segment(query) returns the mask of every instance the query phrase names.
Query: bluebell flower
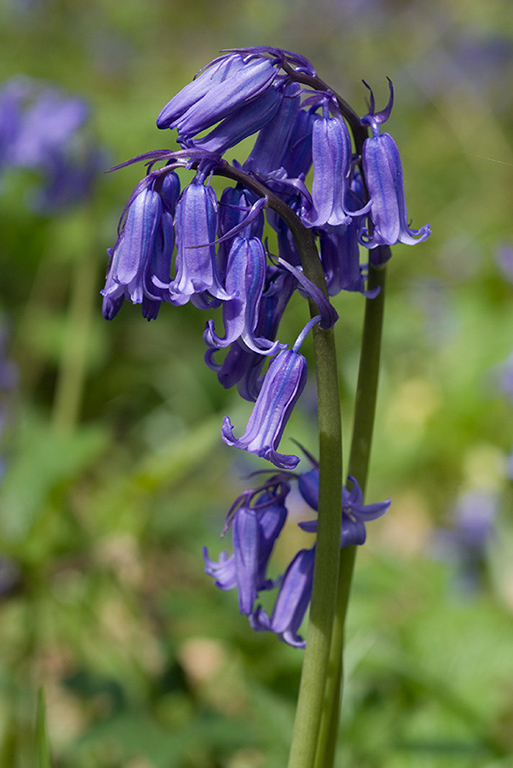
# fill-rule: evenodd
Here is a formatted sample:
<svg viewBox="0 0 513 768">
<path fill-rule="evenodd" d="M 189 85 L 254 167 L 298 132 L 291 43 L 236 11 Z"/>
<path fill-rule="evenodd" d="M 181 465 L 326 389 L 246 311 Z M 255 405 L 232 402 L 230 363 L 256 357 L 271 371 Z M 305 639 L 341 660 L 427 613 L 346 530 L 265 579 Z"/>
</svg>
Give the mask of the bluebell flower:
<svg viewBox="0 0 513 768">
<path fill-rule="evenodd" d="M 177 128 L 180 138 L 185 141 L 222 120 L 256 97 L 271 86 L 277 75 L 276 65 L 268 59 L 251 56 L 244 57 L 236 53 L 232 53 L 220 58 L 201 73 L 198 78 L 179 92 L 162 110 L 157 120 L 157 127 L 162 128 Z"/>
<path fill-rule="evenodd" d="M 171 261 L 174 244 L 173 214 L 179 191 L 179 179 L 173 171 L 162 175 L 151 175 L 137 187 L 129 202 L 121 223 L 120 235 L 114 249 L 109 249 L 110 260 L 105 286 L 102 291 L 104 316 L 111 320 L 119 310 L 125 298 L 136 304 L 142 304 L 143 314 L 148 320 L 156 317 L 162 301 L 168 299 L 166 290 L 157 285 L 169 284 Z"/>
<path fill-rule="evenodd" d="M 277 448 L 290 415 L 305 386 L 307 374 L 307 360 L 299 353 L 292 349 L 280 351 L 271 362 L 245 431 L 241 438 L 235 438 L 229 417 L 225 417 L 222 430 L 223 439 L 227 444 L 247 451 L 268 460 L 278 467 L 292 470 L 299 462 L 299 457 L 277 453 Z"/>
<path fill-rule="evenodd" d="M 319 232 L 319 249 L 329 296 L 335 296 L 342 290 L 365 292 L 365 280 L 360 263 L 360 256 L 358 242 L 358 224 L 357 220 L 351 220 L 349 224 L 342 224 L 335 227 L 324 227 Z"/>
<path fill-rule="evenodd" d="M 281 90 L 276 87 L 271 86 L 247 103 L 243 103 L 210 131 L 206 136 L 194 139 L 178 137 L 178 142 L 184 146 L 195 147 L 222 154 L 229 148 L 234 146 L 244 139 L 260 130 L 264 126 L 270 122 L 275 123 L 275 117 L 283 100 Z"/>
<path fill-rule="evenodd" d="M 353 484 L 350 491 L 344 486 L 342 490 L 342 522 L 340 548 L 350 545 L 362 545 L 366 539 L 365 523 L 377 519 L 387 512 L 391 503 L 391 499 L 381 502 L 370 504 L 363 504 L 363 494 L 359 485 L 354 477 L 349 476 L 348 480 Z M 298 482 L 299 489 L 304 499 L 312 509 L 317 510 L 318 506 L 319 480 L 319 469 L 316 465 L 312 470 L 306 473 L 299 475 Z M 298 523 L 300 527 L 307 532 L 317 532 L 317 520 Z"/>
<path fill-rule="evenodd" d="M 89 105 L 81 98 L 66 95 L 57 88 L 41 86 L 34 81 L 26 81 L 24 93 L 28 98 L 25 103 L 20 128 L 11 155 L 11 164 L 21 167 L 34 167 L 46 165 L 50 159 L 63 153 L 63 148 L 67 146 L 72 138 L 85 124 L 89 118 L 90 112 Z"/>
<path fill-rule="evenodd" d="M 230 252 L 226 271 L 225 288 L 232 298 L 223 302 L 223 320 L 225 328 L 225 335 L 222 339 L 215 333 L 213 320 L 208 321 L 203 338 L 208 345 L 220 348 L 228 346 L 240 338 L 248 349 L 259 354 L 273 355 L 284 345 L 256 335 L 260 303 L 264 288 L 266 272 L 266 256 L 262 242 L 257 238 L 236 237 L 233 242 Z"/>
<path fill-rule="evenodd" d="M 177 305 L 185 304 L 196 294 L 207 292 L 209 296 L 221 300 L 229 300 L 230 296 L 223 287 L 217 263 L 215 243 L 218 223 L 217 200 L 214 189 L 209 185 L 204 183 L 204 173 L 198 172 L 193 180 L 183 191 L 176 206 L 175 225 L 177 250 L 176 261 L 176 276 L 169 286 L 170 300 Z"/>
<path fill-rule="evenodd" d="M 244 58 L 236 52 L 229 55 L 222 55 L 204 67 L 198 72 L 193 81 L 180 90 L 162 109 L 157 119 L 157 127 L 161 129 L 174 128 L 177 120 L 196 104 L 209 94 L 214 87 L 228 78 L 243 66 Z"/>
<path fill-rule="evenodd" d="M 314 175 L 312 190 L 313 210 L 302 218 L 306 226 L 319 227 L 326 225 L 336 226 L 350 223 L 350 217 L 346 207 L 346 196 L 349 185 L 349 174 L 351 163 L 351 142 L 348 129 L 342 117 L 329 117 L 327 104 L 324 108 L 325 114 L 313 122 L 312 135 L 312 152 Z"/>
<path fill-rule="evenodd" d="M 289 153 L 291 135 L 296 122 L 300 104 L 299 91 L 300 93 L 300 85 L 294 82 L 284 85 L 280 104 L 272 120 L 265 123 L 259 132 L 252 151 L 243 166 L 245 170 L 256 173 L 260 177 L 265 177 L 272 172 L 281 169 L 284 157 Z"/>
<path fill-rule="evenodd" d="M 267 577 L 267 569 L 273 548 L 286 520 L 287 512 L 285 505 L 292 480 L 297 480 L 302 497 L 312 509 L 317 510 L 319 489 L 319 467 L 311 455 L 303 451 L 314 466 L 310 471 L 297 475 L 293 472 L 283 471 L 272 475 L 260 488 L 244 492 L 235 502 L 228 514 L 225 530 L 232 526 L 233 554 L 221 553 L 218 561 L 211 560 L 204 548 L 205 571 L 215 579 L 215 585 L 224 590 L 238 588 L 240 613 L 247 614 L 252 628 L 257 631 L 272 631 L 283 641 L 295 647 L 305 647 L 305 642 L 299 631 L 311 599 L 315 554 L 315 545 L 310 549 L 303 549 L 296 554 L 287 568 L 284 575 L 273 581 Z M 342 518 L 340 546 L 362 545 L 366 538 L 365 523 L 383 515 L 390 507 L 390 500 L 373 504 L 363 504 L 363 496 L 359 485 L 353 477 L 348 477 L 352 487 L 341 489 Z M 261 605 L 255 605 L 261 591 L 276 588 L 280 589 L 270 616 Z M 300 527 L 307 532 L 316 533 L 318 520 L 299 523 Z"/>
<path fill-rule="evenodd" d="M 275 585 L 274 581 L 267 578 L 267 568 L 275 543 L 286 521 L 287 511 L 284 501 L 290 489 L 289 483 L 283 482 L 262 492 L 258 491 L 247 491 L 234 504 L 235 512 L 230 511 L 228 524 L 232 531 L 233 554 L 229 556 L 226 552 L 222 552 L 218 562 L 209 559 L 207 548 L 203 549 L 206 573 L 215 579 L 215 585 L 224 591 L 237 588 L 240 613 L 248 615 L 252 613 L 255 601 L 260 591 L 272 589 Z"/>
<path fill-rule="evenodd" d="M 390 84 L 391 96 L 387 108 L 380 113 L 374 113 L 374 105 L 371 91 L 371 111 L 361 119 L 362 124 L 371 126 L 372 136 L 366 139 L 363 146 L 362 163 L 371 206 L 369 217 L 373 225 L 369 228 L 362 227 L 360 234 L 360 242 L 366 247 L 371 249 L 381 245 L 393 245 L 397 243 L 412 245 L 427 239 L 431 232 L 429 223 L 417 230 L 409 227 L 405 196 L 402 165 L 400 155 L 394 139 L 387 133 L 381 134 L 379 125 L 387 119 L 393 104 L 393 91 Z"/>
<path fill-rule="evenodd" d="M 211 346 L 205 354 L 205 361 L 208 367 L 216 373 L 220 384 L 227 390 L 236 384 L 240 396 L 253 403 L 257 398 L 261 388 L 261 374 L 266 358 L 246 348 L 238 339 L 230 347 L 222 363 L 217 363 L 214 357 L 217 348 Z"/>
<path fill-rule="evenodd" d="M 295 120 L 290 133 L 288 144 L 283 153 L 281 160 L 280 167 L 283 167 L 289 178 L 305 178 L 310 170 L 312 163 L 312 135 L 314 122 L 319 119 L 319 115 L 315 111 L 315 107 L 310 109 L 301 109 L 297 112 Z"/>
<path fill-rule="evenodd" d="M 218 264 L 221 275 L 225 276 L 229 252 L 234 238 L 226 236 L 246 220 L 249 212 L 256 201 L 256 195 L 239 184 L 234 187 L 225 187 L 219 201 L 218 214 L 218 227 L 219 231 L 218 250 Z M 248 226 L 237 234 L 242 237 L 251 237 L 262 238 L 264 227 L 264 216 L 261 210 L 259 215 L 249 221 Z"/>
<path fill-rule="evenodd" d="M 256 401 L 263 382 L 262 370 L 267 357 L 250 349 L 239 338 L 236 342 L 232 343 L 222 364 L 217 364 L 212 354 L 217 350 L 211 346 L 204 357 L 208 366 L 217 373 L 218 379 L 223 387 L 230 388 L 236 384 L 241 397 L 252 402 Z M 265 289 L 260 300 L 257 325 L 254 335 L 271 341 L 275 339 L 280 321 L 287 305 L 296 287 L 296 281 L 293 275 L 273 266 L 267 266 Z"/>
<path fill-rule="evenodd" d="M 277 634 L 286 643 L 295 647 L 304 648 L 306 644 L 304 640 L 298 633 L 311 599 L 315 556 L 315 547 L 308 549 L 302 549 L 296 555 L 285 572 L 271 617 L 265 611 L 260 605 L 250 616 L 250 626 L 257 631 L 271 631 Z"/>
<path fill-rule="evenodd" d="M 259 604 L 249 617 L 251 627 L 257 631 L 273 631 L 285 642 L 296 647 L 305 647 L 305 641 L 298 633 L 311 599 L 315 558 L 315 546 L 310 549 L 303 549 L 296 554 L 280 582 L 280 588 L 271 617 Z M 381 516 L 387 511 L 390 505 L 390 500 L 373 504 L 363 505 L 363 493 L 354 477 L 349 477 L 353 487 L 349 491 L 345 486 L 342 490 L 342 521 L 340 543 L 341 548 L 351 545 L 362 545 L 366 538 L 365 523 Z M 308 472 L 298 475 L 298 484 L 302 497 L 311 508 L 317 510 L 319 487 L 319 472 L 318 465 Z M 317 532 L 317 520 L 299 523 L 299 527 L 308 532 Z"/>
<path fill-rule="evenodd" d="M 237 589 L 240 609 L 257 631 L 272 631 L 290 645 L 305 647 L 299 631 L 311 598 L 316 546 L 299 551 L 279 580 L 268 579 L 269 558 L 287 517 L 285 501 L 291 479 L 297 479 L 302 497 L 313 510 L 318 510 L 319 470 L 314 460 L 312 471 L 295 475 L 299 456 L 279 453 L 280 442 L 293 409 L 306 384 L 307 362 L 298 349 L 315 324 L 322 330 L 332 328 L 338 317 L 328 298 L 346 289 L 374 297 L 377 291 L 365 291 L 366 265 L 360 263 L 359 243 L 366 244 L 372 264 L 386 260 L 393 242 L 415 243 L 429 236 L 429 225 L 414 231 L 408 225 L 400 159 L 391 136 L 380 133 L 380 125 L 389 118 L 393 93 L 386 108 L 376 113 L 372 91 L 369 112 L 360 122 L 371 126 L 372 136 L 363 143 L 362 159 L 353 153 L 348 124 L 352 127 L 359 153 L 361 143 L 354 111 L 319 81 L 310 61 L 283 49 L 260 46 L 226 51 L 197 74 L 196 78 L 165 105 L 156 122 L 160 129 L 176 129 L 179 151 L 159 150 L 133 159 L 148 161 L 147 175 L 131 196 L 111 260 L 104 293 L 104 313 L 112 318 L 126 297 L 142 305 L 145 317 L 155 317 L 163 300 L 179 306 L 190 302 L 200 309 L 222 308 L 223 336 L 212 319 L 207 322 L 203 337 L 208 348 L 204 359 L 224 387 L 236 386 L 242 398 L 255 403 L 242 437 L 236 437 L 228 415 L 223 419 L 223 442 L 265 459 L 282 470 L 261 488 L 243 493 L 229 511 L 225 531 L 231 529 L 233 553 L 222 552 L 216 562 L 203 550 L 205 569 L 221 590 Z M 362 545 L 366 538 L 366 523 L 386 513 L 391 500 L 366 505 L 356 478 L 349 477 L 349 488 L 340 488 L 342 517 L 339 546 Z M 306 277 L 292 232 L 269 206 L 280 210 L 274 194 L 285 206 L 307 226 L 320 247 L 320 259 L 329 293 Z M 284 349 L 277 339 L 279 322 L 294 290 L 316 303 L 319 313 L 307 323 L 291 349 Z M 246 163 L 229 165 L 221 154 L 253 133 L 257 136 Z M 214 174 L 239 180 L 236 186 L 224 190 L 219 203 L 209 177 Z M 178 167 L 197 173 L 180 195 L 178 185 L 168 190 Z M 280 587 L 273 611 L 268 613 L 257 602 L 260 592 Z M 264 219 L 276 233 L 278 256 L 271 254 L 263 237 Z M 317 533 L 317 519 L 298 524 L 305 532 Z M 310 192 L 305 180 L 313 164 L 313 184 Z M 306 91 L 294 78 L 314 89 Z M 157 162 L 166 166 L 153 171 Z M 359 165 L 366 171 L 365 184 Z"/>
<path fill-rule="evenodd" d="M 160 195 L 148 186 L 138 194 L 129 206 L 127 213 L 126 222 L 114 249 L 110 251 L 110 261 L 105 288 L 101 292 L 107 301 L 126 295 L 134 303 L 142 303 L 143 297 L 143 279 L 144 269 L 151 259 L 155 246 L 157 232 L 161 217 L 162 207 Z"/>
</svg>

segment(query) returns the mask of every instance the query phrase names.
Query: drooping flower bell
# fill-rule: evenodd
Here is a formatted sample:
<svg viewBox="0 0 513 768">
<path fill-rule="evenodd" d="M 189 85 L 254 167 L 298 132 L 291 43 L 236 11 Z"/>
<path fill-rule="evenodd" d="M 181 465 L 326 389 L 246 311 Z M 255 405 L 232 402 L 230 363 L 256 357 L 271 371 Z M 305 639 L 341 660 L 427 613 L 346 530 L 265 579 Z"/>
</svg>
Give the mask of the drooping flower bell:
<svg viewBox="0 0 513 768">
<path fill-rule="evenodd" d="M 346 208 L 346 195 L 349 185 L 349 175 L 351 159 L 351 142 L 347 126 L 341 116 L 329 117 L 327 101 L 323 106 L 323 116 L 313 122 L 312 135 L 312 152 L 314 175 L 312 190 L 313 210 L 303 220 L 306 226 L 319 227 L 327 225 L 334 226 L 350 223 L 350 216 Z"/>
<path fill-rule="evenodd" d="M 183 191 L 176 205 L 175 225 L 177 249 L 176 262 L 176 277 L 169 286 L 170 300 L 173 304 L 182 305 L 186 303 L 196 294 L 207 292 L 211 297 L 221 300 L 230 299 L 222 284 L 217 262 L 215 244 L 217 228 L 217 199 L 213 188 L 205 182 L 205 174 L 199 170 L 192 182 Z"/>
<path fill-rule="evenodd" d="M 157 283 L 164 284 L 169 283 L 171 261 L 174 243 L 173 215 L 179 191 L 179 179 L 173 171 L 162 176 L 152 175 L 138 185 L 128 204 L 122 222 L 127 216 L 114 249 L 109 249 L 110 260 L 103 295 L 103 315 L 111 320 L 118 312 L 125 298 L 136 304 L 142 304 L 143 315 L 148 319 L 156 318 L 161 302 L 166 299 L 166 291 L 158 287 Z"/>
<path fill-rule="evenodd" d="M 215 585 L 224 590 L 237 588 L 240 613 L 248 615 L 252 613 L 255 601 L 260 591 L 272 589 L 275 585 L 274 581 L 267 578 L 267 567 L 276 541 L 285 523 L 287 515 L 287 509 L 284 502 L 290 488 L 288 483 L 282 482 L 261 492 L 257 491 L 247 491 L 236 501 L 228 515 L 227 525 L 232 529 L 233 554 L 229 557 L 226 552 L 222 552 L 218 562 L 210 560 L 207 549 L 203 549 L 206 573 L 215 579 Z"/>
<path fill-rule="evenodd" d="M 280 582 L 280 589 L 271 616 L 259 604 L 249 617 L 251 627 L 257 631 L 273 631 L 285 642 L 296 647 L 305 647 L 305 641 L 298 633 L 311 599 L 316 548 L 315 544 L 311 549 L 301 549 L 292 560 Z M 362 545 L 366 539 L 365 523 L 378 518 L 388 510 L 391 500 L 377 503 L 364 505 L 362 492 L 357 482 L 353 477 L 348 477 L 353 486 L 350 491 L 344 486 L 342 490 L 342 521 L 340 541 L 341 548 L 351 545 Z M 311 508 L 316 510 L 318 506 L 319 482 L 319 469 L 316 463 L 311 471 L 298 475 L 298 485 L 302 497 Z M 305 522 L 299 522 L 299 526 L 305 531 L 315 533 L 317 529 L 317 520 Z"/>
<path fill-rule="evenodd" d="M 221 348 L 227 347 L 239 338 L 249 350 L 258 354 L 273 355 L 283 346 L 278 342 L 274 342 L 256 335 L 260 303 L 264 288 L 266 272 L 266 256 L 261 239 L 253 237 L 235 237 L 228 259 L 226 271 L 225 290 L 233 297 L 223 302 L 223 318 L 225 329 L 225 336 L 221 339 L 215 332 L 213 320 L 208 321 L 204 334 L 204 340 L 209 346 Z"/>
<path fill-rule="evenodd" d="M 226 388 L 230 388 L 236 384 L 241 397 L 252 402 L 256 401 L 262 385 L 263 378 L 261 374 L 267 357 L 262 354 L 249 349 L 240 338 L 231 345 L 225 358 L 221 364 L 216 363 L 213 355 L 217 348 L 211 346 L 205 355 L 205 361 L 209 368 L 216 372 L 221 385 Z M 294 276 L 289 272 L 283 271 L 272 265 L 268 265 L 266 271 L 266 278 L 265 289 L 260 300 L 257 325 L 255 331 L 255 336 L 270 341 L 275 340 L 281 318 L 297 284 Z"/>
<path fill-rule="evenodd" d="M 162 128 L 178 128 L 179 137 L 185 142 L 202 131 L 216 124 L 241 107 L 249 103 L 271 86 L 277 75 L 277 69 L 270 59 L 251 56 L 243 56 L 238 53 L 229 53 L 212 62 L 193 82 L 184 88 L 166 104 L 157 119 L 157 127 Z"/>
<path fill-rule="evenodd" d="M 300 87 L 298 83 L 289 83 L 283 87 L 281 102 L 272 120 L 266 122 L 259 132 L 253 148 L 248 158 L 244 164 L 244 169 L 257 174 L 261 177 L 265 177 L 271 173 L 280 169 L 283 163 L 283 159 L 290 150 L 290 140 L 297 117 L 300 105 Z"/>
<path fill-rule="evenodd" d="M 371 249 L 381 245 L 393 245 L 397 243 L 412 245 L 426 240 L 430 234 L 430 225 L 426 224 L 418 230 L 410 228 L 407 214 L 401 158 L 395 140 L 387 133 L 381 134 L 379 125 L 387 120 L 393 104 L 393 89 L 390 82 L 390 99 L 386 108 L 378 113 L 374 113 L 374 102 L 371 91 L 371 111 L 361 119 L 362 124 L 371 126 L 372 135 L 364 141 L 362 159 L 363 169 L 371 205 L 369 217 L 371 222 L 371 227 L 362 227 L 360 234 L 360 242 L 366 247 Z"/>
<path fill-rule="evenodd" d="M 306 644 L 304 639 L 298 633 L 311 599 L 315 558 L 315 547 L 308 549 L 302 549 L 295 556 L 284 574 L 271 618 L 260 605 L 250 617 L 250 626 L 257 631 L 271 631 L 278 635 L 281 640 L 294 647 L 304 648 Z"/>
<path fill-rule="evenodd" d="M 228 444 L 242 449 L 268 460 L 279 468 L 292 469 L 300 462 L 298 456 L 281 454 L 276 451 L 290 415 L 306 384 L 307 372 L 306 359 L 298 352 L 290 349 L 280 351 L 272 361 L 264 379 L 263 384 L 244 433 L 241 438 L 235 438 L 229 417 L 225 417 L 222 430 L 223 440 Z"/>
</svg>

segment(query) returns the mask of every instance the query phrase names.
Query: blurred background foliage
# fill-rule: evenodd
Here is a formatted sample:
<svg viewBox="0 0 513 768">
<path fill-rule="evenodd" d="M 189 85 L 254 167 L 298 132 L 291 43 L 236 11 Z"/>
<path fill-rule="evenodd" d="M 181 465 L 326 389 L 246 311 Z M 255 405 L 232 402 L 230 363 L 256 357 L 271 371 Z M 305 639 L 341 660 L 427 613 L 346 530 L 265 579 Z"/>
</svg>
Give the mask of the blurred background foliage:
<svg viewBox="0 0 513 768">
<path fill-rule="evenodd" d="M 222 48 L 263 44 L 301 51 L 361 115 L 366 111 L 364 78 L 382 105 L 388 94 L 386 75 L 395 83 L 396 101 L 388 126 L 403 154 L 409 212 L 415 227 L 429 220 L 434 234 L 418 248 L 397 247 L 390 268 L 383 371 L 368 501 L 394 497 L 389 515 L 369 526 L 369 541 L 359 554 L 348 634 L 347 693 L 341 731 L 340 765 L 364 768 L 498 768 L 513 765 L 513 534 L 510 454 L 513 442 L 513 374 L 503 366 L 513 348 L 512 206 L 513 202 L 513 7 L 510 0 L 298 0 L 146 0 L 0 0 L 1 84 L 20 73 L 90 102 L 90 139 L 102 147 L 103 169 L 148 150 L 174 146 L 172 137 L 156 130 L 155 117 L 167 100 Z M 44 687 L 53 767 L 64 768 L 277 768 L 285 766 L 302 654 L 265 634 L 254 635 L 237 609 L 235 594 L 218 592 L 203 573 L 201 546 L 219 553 L 221 523 L 249 471 L 260 465 L 225 448 L 219 437 L 224 413 L 241 425 L 249 409 L 203 365 L 203 312 L 164 305 L 156 322 L 146 323 L 137 307 L 125 305 L 113 323 L 102 320 L 99 291 L 121 211 L 143 169 L 134 165 L 109 175 L 97 174 L 92 195 L 83 203 L 49 216 L 31 205 L 34 173 L 28 169 L 5 173 L 0 191 L 3 459 L 0 505 L 0 767 L 29 768 L 36 765 L 35 725 L 38 688 Z M 350 432 L 363 299 L 347 294 L 336 299 L 346 441 Z M 293 435 L 315 454 L 313 394 L 306 392 L 283 441 Z M 276 555 L 278 573 L 301 543 L 298 505 Z M 305 309 L 296 302 L 281 333 L 288 342 L 304 321 Z"/>
</svg>

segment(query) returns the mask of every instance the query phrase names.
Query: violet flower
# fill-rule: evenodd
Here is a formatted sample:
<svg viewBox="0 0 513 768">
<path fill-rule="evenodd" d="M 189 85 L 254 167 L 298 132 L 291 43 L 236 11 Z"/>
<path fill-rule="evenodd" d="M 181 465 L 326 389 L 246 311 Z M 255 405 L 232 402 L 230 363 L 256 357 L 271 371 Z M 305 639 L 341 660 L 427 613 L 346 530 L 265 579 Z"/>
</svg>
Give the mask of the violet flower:
<svg viewBox="0 0 513 768">
<path fill-rule="evenodd" d="M 374 102 L 371 90 L 371 111 L 361 119 L 362 124 L 371 126 L 372 136 L 365 140 L 362 155 L 363 168 L 371 205 L 370 218 L 372 224 L 371 228 L 362 227 L 360 234 L 360 241 L 365 247 L 372 249 L 380 245 L 393 245 L 399 242 L 410 245 L 426 240 L 431 232 L 429 223 L 417 230 L 410 228 L 407 215 L 401 158 L 395 140 L 387 133 L 381 134 L 379 124 L 387 120 L 393 104 L 393 90 L 390 83 L 390 99 L 386 109 L 379 113 L 374 113 Z"/>
<path fill-rule="evenodd" d="M 223 551 L 217 563 L 209 558 L 207 548 L 203 549 L 206 573 L 215 579 L 215 585 L 222 590 L 237 588 L 240 613 L 248 615 L 252 613 L 255 600 L 260 591 L 272 589 L 275 585 L 274 581 L 267 578 L 267 567 L 276 541 L 285 523 L 287 511 L 284 501 L 290 487 L 287 483 L 282 483 L 261 493 L 257 491 L 247 491 L 235 503 L 235 507 L 242 502 L 234 513 L 230 512 L 228 516 L 232 531 L 233 553 L 230 557 Z"/>
<path fill-rule="evenodd" d="M 304 549 L 298 552 L 288 567 L 280 583 L 280 588 L 274 608 L 270 617 L 260 604 L 249 617 L 251 627 L 257 631 L 271 631 L 277 634 L 281 640 L 295 647 L 305 647 L 305 641 L 298 633 L 311 599 L 315 553 L 315 546 L 310 549 Z M 384 514 L 389 508 L 391 500 L 367 505 L 363 505 L 363 495 L 357 481 L 350 476 L 353 487 L 349 491 L 345 486 L 342 490 L 342 521 L 340 543 L 341 548 L 351 545 L 362 545 L 366 539 L 365 522 L 376 519 Z M 319 468 L 315 466 L 311 471 L 298 475 L 299 490 L 304 499 L 311 508 L 316 510 L 318 506 L 319 480 Z M 299 523 L 299 527 L 306 531 L 316 533 L 318 520 Z"/>
<path fill-rule="evenodd" d="M 198 172 L 193 181 L 183 190 L 176 207 L 175 225 L 177 246 L 176 267 L 176 277 L 169 286 L 170 302 L 179 305 L 187 303 L 193 295 L 207 292 L 211 297 L 223 300 L 231 298 L 222 285 L 217 263 L 215 245 L 217 226 L 217 199 L 212 186 L 204 184 L 204 173 Z"/>
<path fill-rule="evenodd" d="M 211 347 L 205 355 L 205 361 L 208 366 L 217 373 L 218 379 L 221 385 L 226 388 L 230 388 L 236 384 L 239 394 L 242 398 L 252 402 L 256 401 L 263 382 L 262 370 L 266 357 L 247 348 L 240 338 L 236 342 L 232 343 L 222 364 L 216 363 L 213 355 L 217 348 Z M 265 289 L 260 300 L 258 319 L 255 334 L 271 341 L 275 339 L 279 324 L 283 314 L 296 286 L 296 280 L 294 276 L 273 266 L 267 266 L 267 272 Z"/>
<path fill-rule="evenodd" d="M 259 238 L 236 237 L 233 242 L 228 259 L 225 284 L 226 291 L 232 297 L 223 303 L 223 320 L 225 328 L 225 335 L 222 339 L 215 333 L 213 320 L 208 321 L 203 337 L 208 345 L 219 348 L 227 347 L 239 338 L 249 350 L 264 355 L 273 355 L 283 346 L 278 342 L 274 342 L 256 335 L 260 302 L 264 288 L 266 269 L 266 254 Z"/>
<path fill-rule="evenodd" d="M 157 284 L 169 284 L 171 259 L 174 245 L 173 215 L 179 191 L 179 179 L 173 171 L 162 177 L 154 174 L 137 187 L 126 209 L 126 219 L 114 249 L 109 249 L 110 260 L 105 287 L 101 292 L 103 296 L 103 315 L 111 320 L 118 312 L 125 298 L 129 299 L 135 304 L 142 304 L 143 315 L 148 319 L 156 318 L 161 302 L 167 298 L 165 289 L 159 288 Z"/>
<path fill-rule="evenodd" d="M 238 54 L 229 54 L 215 61 L 191 84 L 180 91 L 162 110 L 157 120 L 157 127 L 162 128 L 178 128 L 179 136 L 184 140 L 190 139 L 200 132 L 214 125 L 254 99 L 272 84 L 278 73 L 273 63 L 268 59 L 249 56 L 244 58 Z"/>
<path fill-rule="evenodd" d="M 157 119 L 157 127 L 161 129 L 174 128 L 178 119 L 196 104 L 206 97 L 213 88 L 227 79 L 242 67 L 244 62 L 243 57 L 239 54 L 233 53 L 229 55 L 222 55 L 201 69 L 192 81 L 178 92 L 165 106 L 161 111 Z"/>
<path fill-rule="evenodd" d="M 302 219 L 306 226 L 319 227 L 326 225 L 336 226 L 350 223 L 350 216 L 345 206 L 345 199 L 349 184 L 348 180 L 351 160 L 351 142 L 346 124 L 342 117 L 329 117 L 327 104 L 324 104 L 324 116 L 314 121 L 312 131 L 312 152 L 314 172 L 314 178 L 312 188 L 313 210 Z"/>
<path fill-rule="evenodd" d="M 160 223 L 162 208 L 161 199 L 157 192 L 148 187 L 138 194 L 128 208 L 126 223 L 113 250 L 109 251 L 111 258 L 108 270 L 106 285 L 102 292 L 107 302 L 115 300 L 120 296 L 127 296 L 135 304 L 143 302 L 143 285 L 142 277 L 145 267 L 149 262 L 155 246 L 157 230 Z"/>
<path fill-rule="evenodd" d="M 363 494 L 359 485 L 354 477 L 349 476 L 348 480 L 353 484 L 350 491 L 344 486 L 342 490 L 342 524 L 340 544 L 341 548 L 351 545 L 362 545 L 366 539 L 365 523 L 377 519 L 387 512 L 391 503 L 391 499 L 371 504 L 363 504 Z M 304 499 L 312 509 L 317 510 L 318 504 L 319 480 L 319 469 L 316 465 L 312 470 L 299 476 L 298 481 L 299 490 Z M 317 532 L 317 520 L 298 523 L 300 528 L 308 532 Z"/>
<path fill-rule="evenodd" d="M 281 640 L 294 647 L 305 648 L 306 642 L 298 633 L 311 599 L 314 566 L 315 560 L 315 548 L 300 550 L 296 555 L 288 567 L 281 583 L 280 590 L 271 617 L 265 611 L 260 605 L 250 616 L 250 626 L 257 631 L 271 631 L 277 634 Z"/>
<path fill-rule="evenodd" d="M 278 468 L 292 469 L 300 462 L 296 455 L 287 455 L 278 453 L 277 448 L 290 415 L 306 384 L 307 372 L 306 359 L 299 353 L 291 349 L 280 351 L 271 362 L 245 431 L 241 438 L 235 438 L 229 417 L 224 418 L 222 436 L 225 443 L 247 451 L 270 461 Z"/>
<path fill-rule="evenodd" d="M 253 148 L 248 158 L 244 164 L 244 169 L 255 173 L 264 178 L 273 171 L 278 170 L 282 167 L 283 157 L 288 154 L 290 138 L 298 115 L 300 103 L 299 93 L 301 88 L 298 83 L 293 82 L 284 86 L 282 92 L 282 98 L 278 108 L 272 120 L 266 122 L 259 132 Z"/>
<path fill-rule="evenodd" d="M 258 131 L 271 121 L 274 125 L 274 119 L 283 100 L 280 90 L 271 86 L 248 103 L 244 103 L 236 109 L 217 125 L 204 137 L 193 139 L 183 139 L 179 136 L 179 142 L 184 145 L 222 154 L 229 148 L 234 146 L 244 139 Z"/>
</svg>

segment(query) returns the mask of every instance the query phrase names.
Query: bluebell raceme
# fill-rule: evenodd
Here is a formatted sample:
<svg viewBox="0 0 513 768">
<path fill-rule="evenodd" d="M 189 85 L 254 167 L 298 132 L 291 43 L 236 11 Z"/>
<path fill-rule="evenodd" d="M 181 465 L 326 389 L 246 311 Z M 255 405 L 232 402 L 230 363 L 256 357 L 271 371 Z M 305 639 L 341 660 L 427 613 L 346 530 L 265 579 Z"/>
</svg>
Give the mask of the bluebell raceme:
<svg viewBox="0 0 513 768">
<path fill-rule="evenodd" d="M 221 430 L 225 443 L 258 456 L 280 470 L 273 481 L 235 503 L 227 526 L 232 528 L 233 555 L 222 553 L 217 562 L 204 553 L 206 571 L 221 589 L 238 589 L 239 607 L 256 630 L 271 630 L 291 645 L 304 646 L 299 629 L 310 599 L 315 547 L 299 551 L 282 578 L 274 611 L 269 616 L 258 603 L 259 592 L 278 586 L 266 577 L 267 563 L 286 516 L 285 498 L 291 481 L 299 477 L 299 488 L 307 504 L 315 510 L 319 468 L 295 475 L 299 456 L 280 452 L 280 441 L 307 381 L 307 361 L 298 349 L 314 325 L 327 330 L 339 317 L 329 300 L 344 291 L 359 292 L 371 301 L 378 292 L 367 288 L 367 266 L 383 256 L 381 247 L 401 243 L 413 245 L 429 237 L 429 224 L 414 230 L 408 221 L 401 159 L 394 139 L 380 129 L 393 109 L 393 88 L 386 108 L 376 112 L 371 90 L 369 112 L 360 118 L 319 77 L 306 58 L 289 51 L 264 46 L 223 52 L 164 106 L 156 121 L 159 128 L 172 131 L 181 149 L 152 151 L 133 160 L 147 160 L 147 173 L 133 192 L 121 220 L 118 241 L 111 250 L 104 295 L 104 317 L 113 318 L 125 300 L 141 304 L 144 317 L 155 318 L 162 303 L 178 306 L 188 303 L 209 312 L 221 306 L 223 331 L 218 320 L 208 319 L 203 336 L 206 362 L 224 387 L 237 386 L 240 396 L 255 404 L 242 436 L 226 416 Z M 390 501 L 365 506 L 357 480 L 351 477 L 342 492 L 341 547 L 365 542 L 365 524 L 388 510 Z M 292 348 L 280 340 L 280 321 L 294 292 L 310 299 L 320 312 L 299 333 Z M 323 288 L 307 278 L 291 221 L 296 221 L 316 245 L 325 283 Z M 244 162 L 229 165 L 222 155 L 251 135 L 256 139 Z M 211 182 L 213 175 L 235 179 L 235 187 L 227 184 L 219 199 Z M 193 171 L 192 180 L 181 190 L 176 168 Z M 275 234 L 277 253 L 273 254 L 264 235 L 266 223 Z M 316 533 L 317 520 L 302 523 L 304 531 Z M 290 213 L 283 216 L 276 201 Z"/>
</svg>

